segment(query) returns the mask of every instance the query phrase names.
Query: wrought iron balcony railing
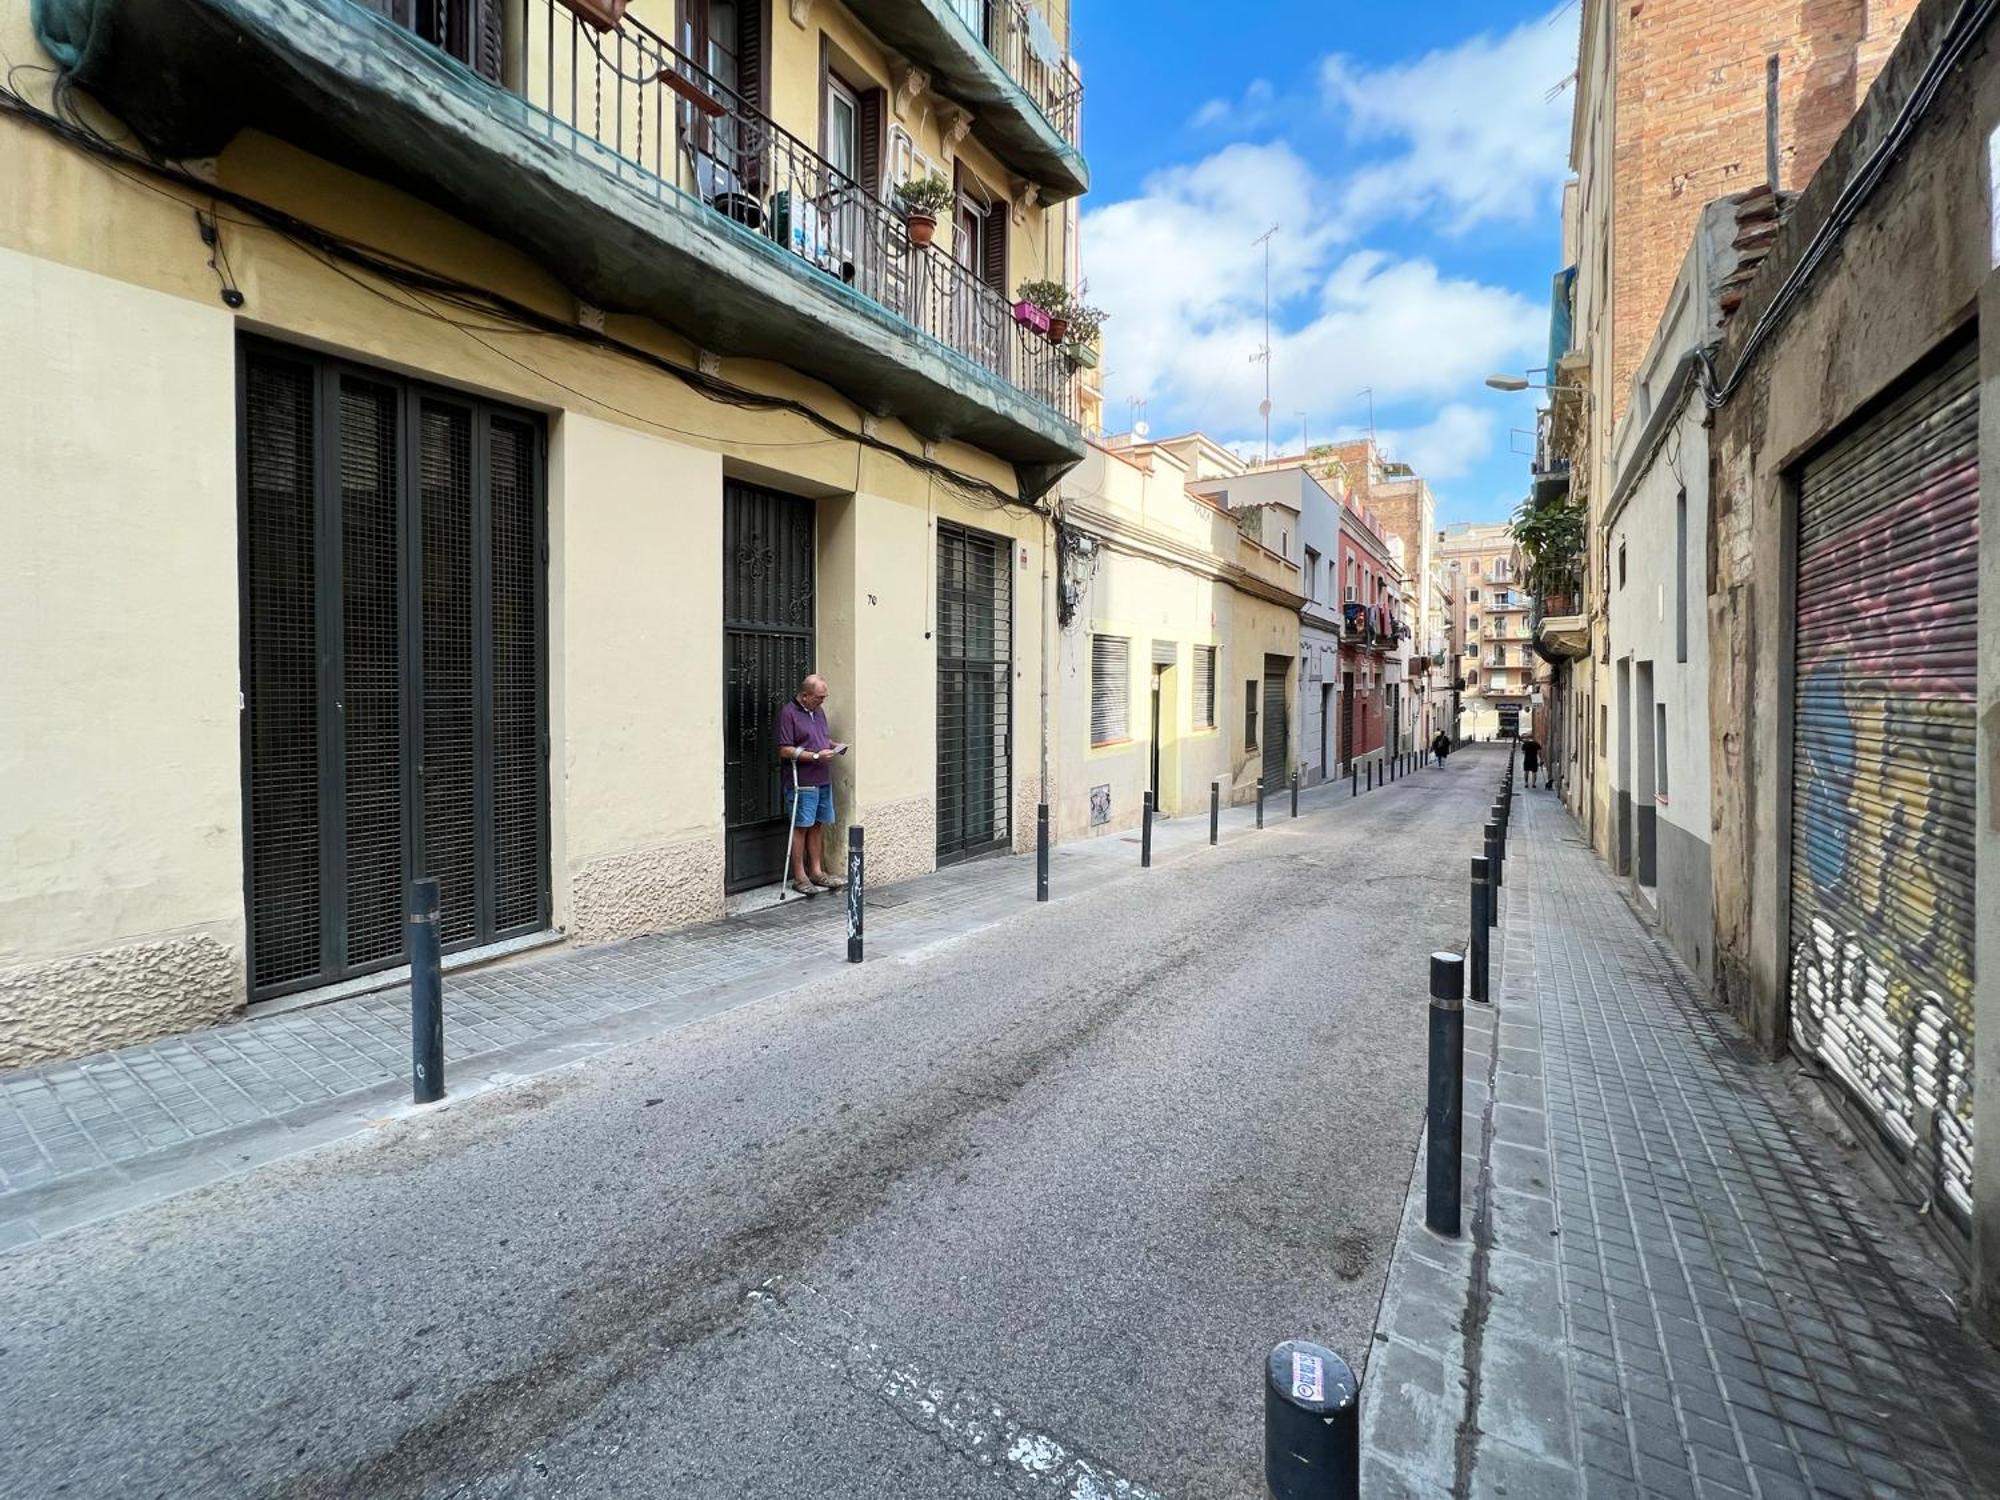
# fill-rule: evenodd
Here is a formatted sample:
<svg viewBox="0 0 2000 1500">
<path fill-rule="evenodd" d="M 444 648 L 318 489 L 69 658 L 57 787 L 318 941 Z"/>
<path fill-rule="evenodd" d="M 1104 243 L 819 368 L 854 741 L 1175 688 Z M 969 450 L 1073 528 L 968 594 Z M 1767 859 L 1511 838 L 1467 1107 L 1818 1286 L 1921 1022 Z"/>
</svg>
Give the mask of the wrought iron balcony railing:
<svg viewBox="0 0 2000 1500">
<path fill-rule="evenodd" d="M 766 116 L 741 94 L 629 14 L 615 28 L 599 31 L 556 0 L 530 0 L 521 91 L 552 140 L 644 193 L 692 196 L 714 213 L 767 240 L 1074 421 L 1075 385 L 1070 360 L 1043 333 L 1016 321 L 1010 301 L 940 245 L 918 247 L 910 239 L 903 217 L 858 181 Z"/>
<path fill-rule="evenodd" d="M 953 8 L 1066 143 L 1076 144 L 1082 92 L 1081 82 L 1064 62 L 1064 48 L 1043 15 L 1024 0 L 950 0 Z"/>
</svg>

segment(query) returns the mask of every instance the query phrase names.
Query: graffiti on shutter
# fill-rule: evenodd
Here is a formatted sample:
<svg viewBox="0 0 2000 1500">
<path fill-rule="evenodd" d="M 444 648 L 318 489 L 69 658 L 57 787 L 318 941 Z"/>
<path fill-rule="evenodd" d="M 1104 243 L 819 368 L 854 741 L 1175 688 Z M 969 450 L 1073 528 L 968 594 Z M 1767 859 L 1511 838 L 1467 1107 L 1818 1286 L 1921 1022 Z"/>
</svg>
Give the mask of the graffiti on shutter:
<svg viewBox="0 0 2000 1500">
<path fill-rule="evenodd" d="M 1976 348 L 1969 340 L 1806 463 L 1801 479 L 1798 536 L 1793 752 L 1790 997 L 1794 1045 L 1824 1063 L 1904 1161 L 1917 1187 L 1965 1225 L 1972 1205 L 1973 881 L 1978 515 Z"/>
</svg>

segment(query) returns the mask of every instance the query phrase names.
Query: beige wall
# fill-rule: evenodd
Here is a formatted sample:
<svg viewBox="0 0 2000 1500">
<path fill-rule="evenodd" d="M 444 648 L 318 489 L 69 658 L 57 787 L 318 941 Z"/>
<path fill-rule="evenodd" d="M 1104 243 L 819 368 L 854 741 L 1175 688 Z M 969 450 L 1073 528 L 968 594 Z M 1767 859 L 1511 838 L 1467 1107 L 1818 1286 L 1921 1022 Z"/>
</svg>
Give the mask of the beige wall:
<svg viewBox="0 0 2000 1500">
<path fill-rule="evenodd" d="M 556 922 L 584 940 L 654 931 L 721 914 L 722 846 L 714 831 L 722 817 L 721 460 L 718 455 L 571 412 L 557 422 L 551 449 L 551 650 L 552 778 L 563 813 L 558 860 L 569 878 L 556 880 Z"/>
<path fill-rule="evenodd" d="M 223 311 L 0 248 L 0 345 L 16 353 L 15 375 L 0 406 L 0 503 L 8 540 L 0 599 L 0 927 L 0 1067 L 88 1049 L 129 1023 L 154 1034 L 216 1019 L 240 1000 L 243 912 L 237 696 L 238 645 L 234 356 L 231 320 Z"/>
<path fill-rule="evenodd" d="M 1075 619 L 1058 642 L 1052 730 L 1056 743 L 1058 797 L 1051 812 L 1058 841 L 1136 826 L 1151 773 L 1151 649 L 1154 641 L 1175 643 L 1177 664 L 1166 674 L 1161 736 L 1161 810 L 1168 815 L 1203 816 L 1212 781 L 1221 780 L 1225 804 L 1254 800 L 1262 751 L 1244 744 L 1245 683 L 1262 677 L 1264 654 L 1283 655 L 1297 672 L 1300 639 L 1297 595 L 1263 596 L 1231 580 L 1258 581 L 1274 591 L 1289 587 L 1297 569 L 1241 536 L 1232 517 L 1186 494 L 1188 471 L 1171 453 L 1154 449 L 1137 464 L 1095 448 L 1065 484 L 1070 522 L 1097 541 L 1098 553 L 1090 565 L 1071 565 L 1073 579 L 1082 582 Z M 1091 744 L 1091 641 L 1099 634 L 1128 640 L 1128 737 L 1108 746 Z M 1216 647 L 1216 712 L 1213 726 L 1195 723 L 1193 661 L 1196 646 Z M 1110 818 L 1103 826 L 1090 825 L 1090 789 L 1110 787 Z M 1301 727 L 1293 710 L 1286 763 L 1297 764 Z"/>
</svg>

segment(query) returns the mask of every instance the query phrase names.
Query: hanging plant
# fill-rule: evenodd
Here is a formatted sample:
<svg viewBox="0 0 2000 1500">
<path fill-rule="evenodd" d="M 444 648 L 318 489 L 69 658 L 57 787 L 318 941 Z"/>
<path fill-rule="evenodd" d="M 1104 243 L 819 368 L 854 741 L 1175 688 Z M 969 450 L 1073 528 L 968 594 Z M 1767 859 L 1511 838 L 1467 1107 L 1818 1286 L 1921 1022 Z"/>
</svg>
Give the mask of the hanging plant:
<svg viewBox="0 0 2000 1500">
<path fill-rule="evenodd" d="M 1537 506 L 1529 499 L 1517 509 L 1510 528 L 1527 561 L 1527 582 L 1532 592 L 1545 596 L 1566 592 L 1578 577 L 1584 553 L 1587 534 L 1587 518 L 1583 504 L 1566 502 Z"/>
</svg>

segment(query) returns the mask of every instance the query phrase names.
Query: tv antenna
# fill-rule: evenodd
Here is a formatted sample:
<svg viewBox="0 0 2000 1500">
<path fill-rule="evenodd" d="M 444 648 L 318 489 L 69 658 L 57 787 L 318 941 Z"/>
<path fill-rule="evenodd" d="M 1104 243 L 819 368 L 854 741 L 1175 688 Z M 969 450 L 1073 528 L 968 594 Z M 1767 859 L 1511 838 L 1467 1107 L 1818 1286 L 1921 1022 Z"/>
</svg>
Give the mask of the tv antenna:
<svg viewBox="0 0 2000 1500">
<path fill-rule="evenodd" d="M 1258 408 L 1264 424 L 1263 460 L 1268 465 L 1271 457 L 1271 436 L 1270 421 L 1272 410 L 1271 391 L 1270 292 L 1270 242 L 1281 227 L 1274 223 L 1269 230 L 1251 243 L 1264 247 L 1264 334 L 1262 347 L 1257 354 L 1252 356 L 1252 362 L 1261 362 L 1264 367 L 1264 397 Z"/>
</svg>

